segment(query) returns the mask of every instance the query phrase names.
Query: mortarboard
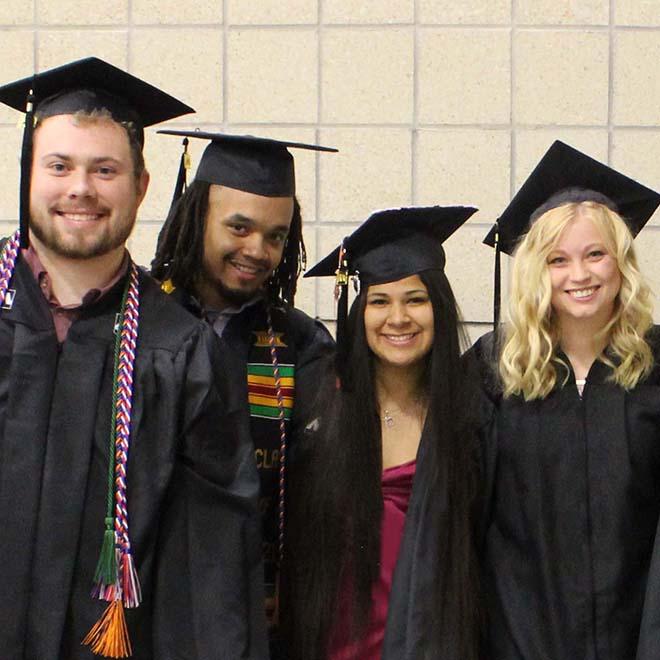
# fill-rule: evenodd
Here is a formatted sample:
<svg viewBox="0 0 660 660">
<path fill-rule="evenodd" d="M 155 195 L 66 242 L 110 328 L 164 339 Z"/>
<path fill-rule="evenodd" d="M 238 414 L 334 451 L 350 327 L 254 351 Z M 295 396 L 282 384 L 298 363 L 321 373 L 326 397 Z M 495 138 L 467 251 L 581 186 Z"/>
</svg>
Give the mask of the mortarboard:
<svg viewBox="0 0 660 660">
<path fill-rule="evenodd" d="M 336 248 L 306 273 L 304 277 L 336 276 L 335 295 L 338 301 L 337 314 L 337 366 L 340 379 L 346 362 L 344 337 L 348 305 L 348 283 L 350 279 L 359 282 L 360 288 L 394 281 L 429 270 L 444 270 L 446 259 L 442 244 L 478 210 L 472 207 L 410 207 L 378 211 L 374 213 Z"/>
<path fill-rule="evenodd" d="M 333 148 L 297 142 L 284 141 L 247 135 L 237 135 L 196 131 L 162 130 L 158 133 L 164 134 L 210 140 L 201 158 L 195 179 L 206 182 L 269 197 L 291 196 L 295 195 L 295 179 L 294 160 L 289 148 L 328 152 L 338 152 Z M 185 188 L 185 174 L 184 159 L 183 157 L 172 205 L 176 202 Z"/>
<path fill-rule="evenodd" d="M 531 222 L 550 209 L 572 202 L 595 201 L 605 205 L 614 210 L 625 220 L 634 237 L 640 231 L 660 204 L 660 194 L 648 188 L 608 166 L 557 140 L 553 143 L 508 205 L 484 240 L 486 244 L 496 248 L 494 322 L 495 328 L 499 322 L 500 288 L 499 253 L 512 254 L 519 240 L 527 231 Z"/>
<path fill-rule="evenodd" d="M 469 207 L 434 207 L 411 207 L 378 211 L 374 213 L 336 248 L 306 273 L 304 277 L 335 276 L 339 262 L 340 251 L 344 252 L 342 259 L 345 263 L 347 277 L 357 277 L 362 286 L 393 281 L 430 269 L 444 269 L 445 257 L 442 243 L 454 233 L 477 209 Z"/>
<path fill-rule="evenodd" d="M 144 141 L 143 128 L 188 113 L 195 112 L 192 108 L 155 87 L 124 71 L 95 57 L 88 57 L 22 79 L 0 87 L 0 102 L 27 114 L 25 125 L 21 158 L 21 204 L 20 213 L 21 247 L 27 246 L 28 235 L 29 195 L 34 115 L 44 118 L 64 114 L 72 114 L 79 111 L 107 110 L 116 122 L 133 122 L 140 144 Z"/>
</svg>

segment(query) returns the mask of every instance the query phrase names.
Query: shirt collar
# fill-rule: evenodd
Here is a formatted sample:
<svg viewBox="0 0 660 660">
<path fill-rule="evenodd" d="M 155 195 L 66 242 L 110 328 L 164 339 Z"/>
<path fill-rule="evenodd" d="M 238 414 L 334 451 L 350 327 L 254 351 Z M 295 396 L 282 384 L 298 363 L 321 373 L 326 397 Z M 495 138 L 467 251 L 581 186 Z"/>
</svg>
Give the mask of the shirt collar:
<svg viewBox="0 0 660 660">
<path fill-rule="evenodd" d="M 46 299 L 52 305 L 66 309 L 75 309 L 84 307 L 93 304 L 103 297 L 127 272 L 130 264 L 130 257 L 128 251 L 125 249 L 122 261 L 119 268 L 109 281 L 99 288 L 93 288 L 87 291 L 83 296 L 80 304 L 75 304 L 64 306 L 60 304 L 53 292 L 51 280 L 37 253 L 31 244 L 28 248 L 21 251 L 22 256 L 28 264 Z"/>
</svg>

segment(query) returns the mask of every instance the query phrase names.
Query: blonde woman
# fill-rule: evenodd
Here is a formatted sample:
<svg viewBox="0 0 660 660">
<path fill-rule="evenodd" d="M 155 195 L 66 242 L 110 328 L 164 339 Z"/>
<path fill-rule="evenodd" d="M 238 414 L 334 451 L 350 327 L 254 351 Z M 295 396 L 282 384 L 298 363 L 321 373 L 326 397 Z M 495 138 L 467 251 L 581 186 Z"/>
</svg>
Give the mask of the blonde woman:
<svg viewBox="0 0 660 660">
<path fill-rule="evenodd" d="M 483 577 L 489 620 L 489 655 L 498 660 L 619 660 L 635 658 L 648 574 L 660 508 L 660 375 L 656 359 L 658 340 L 652 325 L 651 293 L 639 271 L 631 230 L 639 231 L 660 201 L 660 196 L 561 143 L 556 142 L 500 219 L 501 234 L 510 246 L 513 233 L 532 222 L 514 255 L 508 319 L 496 348 L 492 336 L 481 340 L 473 350 L 480 356 L 489 390 L 497 405 L 497 437 L 485 443 L 488 504 L 485 522 Z"/>
</svg>

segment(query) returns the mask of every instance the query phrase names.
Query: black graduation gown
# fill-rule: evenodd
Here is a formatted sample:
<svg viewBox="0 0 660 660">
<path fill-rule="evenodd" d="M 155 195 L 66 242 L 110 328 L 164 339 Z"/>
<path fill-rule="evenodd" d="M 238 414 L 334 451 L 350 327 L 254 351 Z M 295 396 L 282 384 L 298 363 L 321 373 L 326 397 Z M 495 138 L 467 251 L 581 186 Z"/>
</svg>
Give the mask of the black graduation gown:
<svg viewBox="0 0 660 660">
<path fill-rule="evenodd" d="M 650 566 L 639 637 L 636 660 L 657 660 L 660 655 L 660 520 L 659 520 L 651 562 Z"/>
<path fill-rule="evenodd" d="M 425 425 L 417 454 L 415 474 L 400 547 L 392 582 L 385 635 L 382 650 L 382 660 L 418 660 L 437 657 L 437 652 L 429 647 L 431 636 L 424 622 L 434 599 L 437 579 L 437 558 L 440 552 L 438 534 L 427 522 L 431 507 L 446 507 L 446 502 L 439 502 L 431 486 L 431 467 L 428 460 L 430 433 Z"/>
<path fill-rule="evenodd" d="M 256 503 L 258 484 L 243 412 L 235 407 L 223 381 L 212 374 L 222 372 L 210 330 L 168 299 L 149 276 L 140 273 L 140 319 L 136 363 L 131 442 L 127 475 L 130 536 L 144 597 L 141 606 L 126 613 L 134 660 L 195 660 L 266 657 L 262 608 Z M 123 280 L 96 304 L 84 310 L 71 327 L 64 344 L 58 344 L 49 308 L 27 264 L 19 258 L 11 285 L 17 291 L 13 307 L 0 314 L 0 556 L 3 569 L 3 596 L 0 602 L 0 657 L 4 660 L 75 660 L 95 657 L 81 641 L 107 605 L 89 596 L 102 540 L 106 501 L 113 367 L 113 328 L 124 285 Z"/>
<path fill-rule="evenodd" d="M 458 654 L 456 639 L 438 639 L 430 628 L 429 613 L 433 611 L 438 582 L 441 578 L 438 572 L 438 557 L 442 552 L 439 533 L 432 521 L 437 519 L 435 511 L 439 508 L 446 510 L 447 502 L 439 499 L 433 484 L 433 467 L 430 458 L 430 444 L 433 440 L 427 423 L 424 428 L 416 460 L 416 470 L 400 548 L 392 583 L 392 588 L 389 600 L 387 622 L 382 651 L 382 660 L 462 660 Z M 473 393 L 474 433 L 479 436 L 487 435 L 493 420 L 493 410 L 489 398 Z M 474 363 L 463 359 L 465 377 L 471 380 L 476 377 Z M 474 446 L 475 464 L 479 462 L 478 448 Z"/>
<path fill-rule="evenodd" d="M 660 369 L 656 368 L 648 378 L 629 393 L 606 380 L 612 370 L 599 360 L 590 368 L 582 398 L 578 395 L 573 372 L 544 399 L 525 403 L 521 397 L 499 398 L 495 389 L 490 392 L 498 407 L 496 433 L 484 441 L 485 470 L 488 474 L 483 578 L 489 617 L 489 644 L 491 657 L 498 660 L 621 660 L 635 657 L 650 559 L 660 508 Z M 492 336 L 479 341 L 474 350 L 482 358 L 487 381 L 492 384 Z"/>
<path fill-rule="evenodd" d="M 247 378 L 255 365 L 271 365 L 270 346 L 267 339 L 267 304 L 265 300 L 258 300 L 230 318 L 220 338 L 220 352 L 224 362 L 231 362 L 233 389 L 242 399 L 242 407 L 250 413 L 250 431 L 260 483 L 259 506 L 261 517 L 262 548 L 263 552 L 265 595 L 270 598 L 275 596 L 279 556 L 279 525 L 278 521 L 280 429 L 277 408 L 273 405 L 267 418 L 257 406 L 251 404 Z M 295 457 L 295 439 L 302 437 L 305 425 L 311 416 L 320 386 L 327 371 L 327 357 L 334 353 L 334 341 L 324 325 L 297 309 L 284 306 L 270 306 L 271 318 L 276 339 L 278 363 L 292 374 L 294 386 L 292 407 L 287 412 L 286 425 L 288 448 L 286 464 L 290 466 Z M 198 301 L 186 291 L 177 287 L 170 296 L 198 317 L 204 317 L 204 310 Z M 276 629 L 270 629 L 271 655 L 272 660 L 286 657 Z"/>
<path fill-rule="evenodd" d="M 323 376 L 324 359 L 334 351 L 334 342 L 324 326 L 296 308 L 272 307 L 271 314 L 274 332 L 277 338 L 277 353 L 279 366 L 288 368 L 294 379 L 293 405 L 286 423 L 289 452 L 288 461 L 293 460 L 295 438 L 302 434 L 304 425 L 309 417 Z M 267 595 L 273 596 L 277 572 L 279 544 L 279 526 L 278 522 L 280 433 L 278 411 L 273 402 L 269 417 L 264 416 L 264 411 L 255 405 L 249 405 L 251 433 L 260 480 L 260 505 Z M 233 354 L 242 365 L 241 379 L 244 383 L 255 365 L 271 365 L 270 348 L 267 339 L 266 304 L 260 301 L 231 318 L 222 335 L 224 349 Z M 254 392 L 248 384 L 248 396 Z"/>
</svg>

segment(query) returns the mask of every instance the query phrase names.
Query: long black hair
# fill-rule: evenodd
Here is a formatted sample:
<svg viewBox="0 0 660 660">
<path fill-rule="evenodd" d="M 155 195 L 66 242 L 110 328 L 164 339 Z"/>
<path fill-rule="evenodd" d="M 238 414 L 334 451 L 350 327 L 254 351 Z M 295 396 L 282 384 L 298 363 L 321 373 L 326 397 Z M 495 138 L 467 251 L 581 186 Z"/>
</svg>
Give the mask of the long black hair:
<svg viewBox="0 0 660 660">
<path fill-rule="evenodd" d="M 370 613 L 372 588 L 379 575 L 381 518 L 383 507 L 381 486 L 382 464 L 381 422 L 374 377 L 374 359 L 367 346 L 364 326 L 366 290 L 353 303 L 347 322 L 350 368 L 340 389 L 331 377 L 319 399 L 320 426 L 314 437 L 302 441 L 297 463 L 290 473 L 289 510 L 285 568 L 283 623 L 292 660 L 322 660 L 326 658 L 334 622 L 338 621 L 338 608 L 352 607 L 353 639 L 358 639 L 364 631 Z M 461 328 L 456 302 L 444 271 L 429 271 L 419 274 L 428 291 L 434 314 L 434 340 L 422 379 L 428 407 L 425 431 L 432 438 L 427 451 L 429 482 L 438 505 L 430 511 L 435 520 L 424 521 L 438 530 L 440 554 L 437 558 L 438 583 L 425 625 L 441 647 L 451 646 L 455 659 L 475 660 L 479 655 L 480 619 L 478 604 L 478 569 L 474 539 L 477 492 L 476 440 L 471 419 L 471 398 L 460 362 Z M 349 583 L 352 589 L 350 602 L 342 600 L 342 585 Z"/>
<path fill-rule="evenodd" d="M 171 209 L 158 237 L 156 253 L 151 265 L 151 273 L 157 279 L 162 280 L 170 279 L 176 287 L 182 288 L 198 298 L 197 284 L 201 274 L 204 251 L 204 233 L 209 204 L 210 183 L 194 180 Z M 306 262 L 306 252 L 303 239 L 301 208 L 298 200 L 294 196 L 294 208 L 290 227 L 280 263 L 265 286 L 266 297 L 272 304 L 283 304 L 293 306 L 297 287 L 297 279 Z"/>
</svg>

